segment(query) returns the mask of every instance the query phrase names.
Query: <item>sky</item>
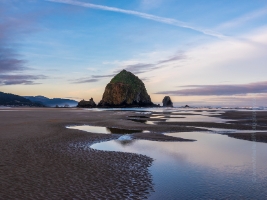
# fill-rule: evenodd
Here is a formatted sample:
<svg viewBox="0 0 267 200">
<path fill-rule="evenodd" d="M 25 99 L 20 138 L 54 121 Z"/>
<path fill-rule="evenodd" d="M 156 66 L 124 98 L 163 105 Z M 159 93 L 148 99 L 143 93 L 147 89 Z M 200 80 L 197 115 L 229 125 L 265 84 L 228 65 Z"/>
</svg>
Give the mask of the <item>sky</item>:
<svg viewBox="0 0 267 200">
<path fill-rule="evenodd" d="M 77 0 L 0 0 L 0 91 L 25 96 L 32 96 L 41 95 L 51 98 L 69 98 L 77 100 L 93 98 L 97 103 L 101 100 L 105 87 L 114 75 L 124 69 L 130 71 L 139 77 L 145 83 L 147 91 L 154 103 L 160 103 L 165 96 L 170 96 L 176 106 L 189 105 L 234 106 L 267 106 L 267 0 L 226 0 L 222 1 L 202 0 Z"/>
</svg>

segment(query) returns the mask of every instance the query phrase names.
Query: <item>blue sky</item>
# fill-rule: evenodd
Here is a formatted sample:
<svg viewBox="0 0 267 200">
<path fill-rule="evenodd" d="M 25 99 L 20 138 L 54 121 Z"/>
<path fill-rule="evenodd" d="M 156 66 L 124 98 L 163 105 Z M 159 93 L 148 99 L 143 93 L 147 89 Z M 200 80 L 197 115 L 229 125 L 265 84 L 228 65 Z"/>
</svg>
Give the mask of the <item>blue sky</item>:
<svg viewBox="0 0 267 200">
<path fill-rule="evenodd" d="M 204 0 L 135 0 L 129 1 L 119 0 L 27 0 L 23 1 L 15 0 L 0 0 L 0 91 L 24 95 L 43 95 L 49 97 L 68 97 L 76 99 L 88 99 L 92 97 L 98 102 L 101 98 L 105 87 L 113 75 L 124 69 L 131 71 L 144 81 L 146 87 L 154 102 L 160 102 L 165 95 L 170 95 L 177 105 L 189 104 L 194 105 L 243 105 L 250 106 L 255 99 L 258 105 L 266 106 L 267 94 L 267 55 L 267 2 L 262 0 L 226 0 L 222 1 Z"/>
</svg>

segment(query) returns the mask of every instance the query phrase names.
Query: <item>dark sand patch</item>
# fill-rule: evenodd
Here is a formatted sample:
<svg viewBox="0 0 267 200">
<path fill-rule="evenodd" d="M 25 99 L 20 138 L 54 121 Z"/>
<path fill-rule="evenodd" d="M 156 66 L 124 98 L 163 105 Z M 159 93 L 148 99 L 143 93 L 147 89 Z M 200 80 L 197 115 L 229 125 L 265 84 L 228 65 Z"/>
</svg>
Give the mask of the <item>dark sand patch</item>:
<svg viewBox="0 0 267 200">
<path fill-rule="evenodd" d="M 261 130 L 267 130 L 267 111 L 254 111 L 250 110 L 252 111 L 228 111 L 217 117 L 219 117 L 225 119 L 233 119 L 238 121 L 230 122 L 233 124 L 240 125 L 244 125 L 251 126 L 252 128 L 252 123 L 256 122 L 256 129 Z M 253 119 L 254 117 L 255 114 L 255 120 Z"/>
<path fill-rule="evenodd" d="M 158 122 L 159 125 L 164 125 L 168 124 L 172 125 L 183 126 L 202 127 L 213 128 L 232 129 L 243 130 L 252 130 L 252 125 L 247 125 L 235 123 L 221 123 L 203 122 Z M 267 127 L 259 126 L 257 126 L 257 129 L 260 130 L 266 130 L 267 128 Z"/>
<path fill-rule="evenodd" d="M 134 133 L 136 134 L 132 134 L 132 138 L 135 139 L 140 139 L 154 141 L 172 141 L 179 142 L 183 141 L 183 142 L 187 141 L 188 142 L 192 142 L 196 140 L 185 139 L 177 137 L 174 137 L 166 135 L 159 133 Z"/>
<path fill-rule="evenodd" d="M 189 115 L 187 116 L 194 115 L 201 115 L 203 114 L 191 113 L 171 113 L 171 115 Z"/>
<path fill-rule="evenodd" d="M 254 114 L 254 112 L 257 120 L 257 121 L 261 122 L 262 120 L 267 126 L 267 111 L 254 111 L 250 110 L 252 111 L 228 111 L 224 113 L 221 114 L 220 118 L 229 119 L 243 120 L 247 121 L 251 121 Z"/>
<path fill-rule="evenodd" d="M 232 137 L 238 139 L 246 140 L 251 141 L 260 142 L 267 143 L 267 131 L 266 133 L 264 132 L 258 132 L 254 133 L 235 133 L 225 134 L 228 135 L 230 137 Z"/>
<path fill-rule="evenodd" d="M 149 116 L 127 116 L 130 118 L 143 118 L 146 119 L 151 117 Z"/>
</svg>

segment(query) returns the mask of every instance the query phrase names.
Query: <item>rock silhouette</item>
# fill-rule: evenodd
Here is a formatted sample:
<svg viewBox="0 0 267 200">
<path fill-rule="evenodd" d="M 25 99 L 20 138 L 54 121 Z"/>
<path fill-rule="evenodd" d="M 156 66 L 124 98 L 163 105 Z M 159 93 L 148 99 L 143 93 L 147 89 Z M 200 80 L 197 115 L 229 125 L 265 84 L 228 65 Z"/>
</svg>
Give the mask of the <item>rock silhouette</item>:
<svg viewBox="0 0 267 200">
<path fill-rule="evenodd" d="M 88 108 L 95 108 L 96 107 L 96 103 L 92 100 L 94 99 L 92 98 L 88 101 L 82 100 L 78 103 L 77 107 Z"/>
<path fill-rule="evenodd" d="M 107 85 L 106 87 L 101 101 L 99 102 L 98 107 L 139 107 L 156 106 L 151 101 L 151 99 L 146 90 L 144 83 L 136 76 L 130 72 L 126 71 L 127 70 L 122 70 L 121 72 L 114 77 L 112 79 Z"/>
<path fill-rule="evenodd" d="M 163 102 L 163 107 L 173 107 L 173 104 L 170 97 L 169 96 L 165 96 L 162 102 Z"/>
</svg>

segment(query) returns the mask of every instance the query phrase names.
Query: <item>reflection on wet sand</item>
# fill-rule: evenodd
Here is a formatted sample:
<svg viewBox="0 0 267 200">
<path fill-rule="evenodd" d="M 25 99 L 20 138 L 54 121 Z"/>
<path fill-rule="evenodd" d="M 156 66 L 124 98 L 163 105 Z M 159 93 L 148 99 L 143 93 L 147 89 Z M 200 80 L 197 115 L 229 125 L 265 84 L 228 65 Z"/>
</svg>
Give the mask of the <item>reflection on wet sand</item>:
<svg viewBox="0 0 267 200">
<path fill-rule="evenodd" d="M 178 197 L 182 199 L 196 199 L 200 197 L 204 199 L 210 198 L 211 199 L 219 197 L 223 199 L 231 198 L 229 199 L 251 198 L 258 199 L 266 197 L 267 192 L 261 188 L 267 188 L 267 168 L 266 170 L 267 158 L 264 153 L 267 152 L 267 145 L 263 144 L 257 144 L 257 183 L 252 183 L 252 164 L 250 142 L 233 139 L 223 135 L 199 132 L 187 132 L 183 133 L 169 133 L 165 135 L 198 140 L 195 142 L 184 143 L 170 142 L 160 142 L 137 140 L 127 145 L 122 145 L 115 140 L 92 145 L 91 147 L 99 150 L 129 152 L 146 155 L 154 159 L 153 165 L 150 169 L 152 173 L 155 186 L 155 193 L 152 194 L 151 199 L 158 199 Z"/>
</svg>

